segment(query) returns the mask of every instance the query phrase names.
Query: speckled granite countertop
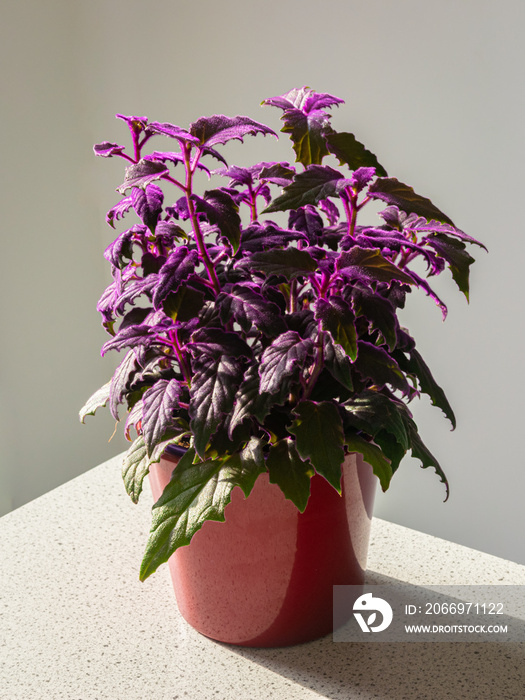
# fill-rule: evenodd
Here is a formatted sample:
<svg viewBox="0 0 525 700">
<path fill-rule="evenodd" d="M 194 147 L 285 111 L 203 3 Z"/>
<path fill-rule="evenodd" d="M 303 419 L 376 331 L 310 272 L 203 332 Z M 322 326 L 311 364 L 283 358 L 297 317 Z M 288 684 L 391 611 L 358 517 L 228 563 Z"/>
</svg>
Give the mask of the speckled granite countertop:
<svg viewBox="0 0 525 700">
<path fill-rule="evenodd" d="M 0 699 L 5 700 L 183 700 L 254 700 L 261 697 L 279 700 L 326 698 L 350 700 L 469 699 L 519 700 L 525 697 L 525 644 L 498 643 L 334 643 L 330 637 L 293 648 L 264 650 L 235 648 L 208 640 L 189 627 L 178 614 L 166 566 L 142 584 L 138 579 L 138 569 L 149 528 L 151 498 L 147 492 L 137 507 L 127 497 L 120 481 L 120 461 L 117 457 L 0 519 L 1 554 L 0 601 Z M 373 522 L 369 571 L 417 584 L 525 584 L 525 567 L 377 519 Z"/>
</svg>

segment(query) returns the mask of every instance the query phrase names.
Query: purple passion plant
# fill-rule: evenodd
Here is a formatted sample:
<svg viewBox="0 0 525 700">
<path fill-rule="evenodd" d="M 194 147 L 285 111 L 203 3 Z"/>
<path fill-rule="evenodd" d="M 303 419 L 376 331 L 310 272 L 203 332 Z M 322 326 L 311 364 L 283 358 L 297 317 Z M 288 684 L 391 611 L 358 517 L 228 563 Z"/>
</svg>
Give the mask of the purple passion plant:
<svg viewBox="0 0 525 700">
<path fill-rule="evenodd" d="M 483 245 L 463 232 L 429 200 L 388 174 L 375 156 L 350 133 L 333 130 L 328 110 L 343 100 L 302 87 L 262 102 L 282 110 L 283 132 L 290 136 L 298 165 L 263 161 L 249 167 L 228 166 L 218 147 L 249 135 L 277 135 L 272 129 L 245 116 L 200 118 L 187 129 L 141 117 L 117 115 L 130 129 L 132 150 L 108 141 L 94 146 L 96 156 L 122 158 L 128 166 L 123 184 L 117 190 L 123 197 L 106 215 L 111 226 L 130 212 L 138 219 L 104 251 L 114 278 L 96 306 L 110 337 L 101 350 L 126 353 L 111 380 L 90 398 L 80 414 L 82 420 L 106 404 L 118 422 L 120 405 L 126 412 L 125 435 L 132 443 L 123 460 L 123 481 L 132 501 L 137 502 L 149 467 L 172 445 L 187 447 L 171 480 L 153 509 L 153 524 L 140 573 L 143 581 L 208 520 L 224 520 L 224 510 L 236 485 L 248 496 L 258 476 L 264 472 L 302 512 L 307 505 L 312 474 L 320 474 L 340 493 L 342 463 L 347 452 L 361 452 L 385 490 L 408 450 L 425 467 L 432 467 L 449 490 L 444 472 L 421 438 L 406 403 L 424 391 L 455 427 L 454 411 L 397 316 L 407 294 L 417 287 L 433 298 L 445 317 L 447 308 L 426 281 L 448 267 L 457 286 L 468 300 L 470 255 L 466 244 Z M 193 186 L 197 170 L 210 175 L 210 158 L 223 164 L 214 174 L 224 178 L 224 185 L 198 193 Z M 359 214 L 371 201 L 385 203 L 376 226 L 359 225 Z M 289 211 L 287 226 L 278 225 L 270 215 Z M 151 150 L 150 143 L 168 138 L 169 150 Z M 425 279 L 411 265 L 418 258 L 427 266 Z"/>
</svg>

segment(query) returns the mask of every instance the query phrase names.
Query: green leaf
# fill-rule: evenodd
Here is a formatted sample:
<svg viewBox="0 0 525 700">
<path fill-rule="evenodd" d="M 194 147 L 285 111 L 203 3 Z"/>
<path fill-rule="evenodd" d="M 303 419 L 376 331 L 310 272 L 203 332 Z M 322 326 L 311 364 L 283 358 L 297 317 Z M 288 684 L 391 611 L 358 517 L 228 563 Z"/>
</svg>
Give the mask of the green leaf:
<svg viewBox="0 0 525 700">
<path fill-rule="evenodd" d="M 122 466 L 122 476 L 126 490 L 131 499 L 134 503 L 138 502 L 141 491 L 142 491 L 143 481 L 148 472 L 152 458 L 148 454 L 144 439 L 140 434 L 135 440 L 125 454 Z"/>
<path fill-rule="evenodd" d="M 387 396 L 377 391 L 367 390 L 345 402 L 342 406 L 345 410 L 345 424 L 356 430 L 364 432 L 374 438 L 383 430 L 394 436 L 397 442 L 401 445 L 405 452 L 409 449 L 409 439 L 405 425 L 406 406 L 400 402 L 392 400 Z"/>
<path fill-rule="evenodd" d="M 193 463 L 195 452 L 193 448 L 189 449 L 179 462 L 168 485 L 159 499 L 154 505 L 152 526 L 140 572 L 140 580 L 144 581 L 180 547 L 189 544 L 193 536 L 207 520 L 224 521 L 224 511 L 231 499 L 231 494 L 236 485 L 240 486 L 247 497 L 250 493 L 258 475 L 264 471 L 261 448 L 254 437 L 243 451 L 230 457 Z"/>
<path fill-rule="evenodd" d="M 435 234 L 427 237 L 427 243 L 436 250 L 437 254 L 446 260 L 449 266 L 453 278 L 461 292 L 465 295 L 468 302 L 469 298 L 469 266 L 476 260 L 465 250 L 465 244 L 461 241 L 442 234 Z"/>
<path fill-rule="evenodd" d="M 312 164 L 320 164 L 324 156 L 329 154 L 324 136 L 325 130 L 328 124 L 328 119 L 326 114 L 317 111 L 311 114 L 307 114 L 301 110 L 297 109 L 291 109 L 285 111 L 281 118 L 285 124 L 281 130 L 284 133 L 289 133 L 293 144 L 293 148 L 296 154 L 296 162 L 301 162 L 304 166 L 308 166 Z"/>
<path fill-rule="evenodd" d="M 336 343 L 338 343 L 345 351 L 352 361 L 356 359 L 357 355 L 357 336 L 354 322 L 355 318 L 353 312 L 346 302 L 339 297 L 332 297 L 328 299 L 319 298 L 316 302 L 316 309 L 315 318 L 320 319 L 324 330 L 329 332 Z"/>
<path fill-rule="evenodd" d="M 341 466 L 344 460 L 344 437 L 342 419 L 335 405 L 330 402 L 322 402 L 318 403 L 306 400 L 299 403 L 293 412 L 296 418 L 289 430 L 296 438 L 296 448 L 299 455 L 303 460 L 310 460 L 316 471 L 326 479 L 337 491 L 341 494 Z"/>
<path fill-rule="evenodd" d="M 270 482 L 278 485 L 287 499 L 291 500 L 300 512 L 304 512 L 310 493 L 310 480 L 314 473 L 312 466 L 309 461 L 303 461 L 299 456 L 292 440 L 288 438 L 284 438 L 271 447 L 266 462 L 269 473 Z"/>
<path fill-rule="evenodd" d="M 97 409 L 106 405 L 109 399 L 109 396 L 111 384 L 111 380 L 110 380 L 93 394 L 79 412 L 79 419 L 83 424 L 85 421 L 85 417 L 89 415 L 94 415 Z"/>
<path fill-rule="evenodd" d="M 223 466 L 233 472 L 231 478 L 243 491 L 245 498 L 249 496 L 258 476 L 266 470 L 263 449 L 263 441 L 259 438 L 255 437 L 251 437 L 243 449 L 227 458 Z M 229 478 L 225 475 L 225 479 Z"/>
<path fill-rule="evenodd" d="M 356 317 L 364 317 L 369 324 L 369 328 L 378 330 L 382 336 L 390 351 L 393 351 L 397 343 L 397 329 L 399 324 L 396 315 L 394 307 L 390 300 L 376 293 L 371 289 L 367 287 L 358 287 L 356 284 L 351 291 L 352 303 Z"/>
<path fill-rule="evenodd" d="M 142 491 L 144 478 L 148 474 L 151 464 L 159 462 L 163 454 L 168 446 L 176 443 L 185 432 L 179 431 L 168 430 L 163 437 L 163 440 L 156 445 L 150 456 L 148 454 L 145 442 L 142 435 L 138 436 L 125 454 L 122 466 L 122 476 L 126 490 L 132 501 L 136 504 Z"/>
<path fill-rule="evenodd" d="M 373 472 L 379 479 L 383 492 L 388 489 L 393 473 L 391 465 L 389 461 L 381 449 L 377 446 L 365 440 L 356 434 L 350 432 L 345 435 L 345 443 L 349 451 L 362 454 L 365 461 L 372 466 Z"/>
<path fill-rule="evenodd" d="M 413 420 L 409 427 L 412 457 L 420 460 L 422 468 L 433 467 L 435 471 L 446 488 L 446 494 L 445 501 L 449 498 L 449 486 L 447 478 L 437 460 L 428 449 L 423 442 L 417 430 L 417 427 Z"/>
<path fill-rule="evenodd" d="M 326 368 L 330 373 L 341 385 L 350 390 L 353 390 L 353 384 L 350 359 L 346 353 L 340 345 L 334 341 L 330 334 L 325 334 L 324 339 L 323 357 Z"/>
<path fill-rule="evenodd" d="M 391 433 L 381 429 L 376 435 L 374 439 L 375 444 L 377 444 L 390 462 L 391 470 L 394 475 L 399 466 L 401 461 L 406 456 L 406 451 Z"/>
<path fill-rule="evenodd" d="M 197 316 L 204 304 L 204 297 L 203 293 L 188 286 L 184 286 L 179 288 L 177 292 L 170 292 L 162 303 L 163 312 L 175 321 L 186 322 Z"/>
<path fill-rule="evenodd" d="M 234 431 L 248 419 L 253 416 L 262 424 L 274 404 L 279 402 L 279 398 L 260 391 L 259 365 L 254 363 L 248 367 L 235 397 L 235 402 L 231 418 L 229 422 L 228 431 L 231 439 Z M 283 403 L 286 398 L 282 397 Z"/>
<path fill-rule="evenodd" d="M 395 359 L 382 348 L 365 341 L 358 341 L 358 356 L 353 366 L 362 376 L 366 380 L 370 380 L 379 387 L 383 387 L 387 384 L 404 392 L 408 392 L 409 386 L 404 374 L 401 370 Z"/>
<path fill-rule="evenodd" d="M 441 222 L 454 225 L 451 219 L 442 212 L 428 199 L 416 194 L 410 186 L 400 182 L 395 178 L 379 178 L 368 188 L 368 196 L 374 199 L 378 199 L 395 206 L 407 213 L 414 213 L 429 220 L 434 219 Z"/>
<path fill-rule="evenodd" d="M 228 240 L 232 247 L 233 253 L 235 256 L 239 247 L 241 236 L 241 220 L 238 213 L 239 208 L 228 193 L 218 189 L 204 192 L 204 199 L 194 195 L 192 196 L 197 211 L 205 214 L 210 224 L 218 226 L 222 235 Z"/>
<path fill-rule="evenodd" d="M 254 253 L 247 261 L 250 267 L 267 275 L 281 275 L 285 277 L 289 280 L 314 272 L 317 268 L 317 262 L 306 252 L 293 247 L 285 249 L 276 249 Z"/>
<path fill-rule="evenodd" d="M 308 204 L 315 205 L 321 200 L 333 196 L 338 196 L 341 191 L 351 184 L 350 180 L 344 178 L 339 171 L 327 166 L 312 165 L 303 172 L 298 174 L 290 185 L 284 188 L 283 194 L 272 202 L 262 213 L 267 213 L 292 209 L 297 209 Z"/>
<path fill-rule="evenodd" d="M 443 390 L 436 382 L 430 370 L 417 350 L 414 347 L 409 353 L 409 360 L 403 352 L 396 353 L 395 356 L 401 369 L 407 373 L 415 375 L 419 383 L 419 387 L 421 391 L 429 396 L 433 405 L 441 409 L 445 415 L 450 420 L 453 430 L 456 426 L 456 419 L 453 410 L 448 401 Z"/>
<path fill-rule="evenodd" d="M 364 145 L 357 140 L 353 134 L 344 132 L 332 132 L 325 135 L 328 150 L 339 159 L 340 164 L 346 163 L 352 171 L 362 167 L 375 167 L 377 176 L 386 176 L 387 172 L 379 163 L 375 155 L 366 149 Z"/>
</svg>

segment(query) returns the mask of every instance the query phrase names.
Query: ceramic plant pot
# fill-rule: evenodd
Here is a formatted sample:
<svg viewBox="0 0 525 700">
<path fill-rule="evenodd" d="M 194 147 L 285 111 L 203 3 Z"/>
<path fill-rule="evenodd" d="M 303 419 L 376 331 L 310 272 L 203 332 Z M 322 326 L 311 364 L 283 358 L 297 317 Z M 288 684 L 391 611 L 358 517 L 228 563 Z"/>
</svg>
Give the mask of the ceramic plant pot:
<svg viewBox="0 0 525 700">
<path fill-rule="evenodd" d="M 216 640 L 242 646 L 268 647 L 292 645 L 312 640 L 331 633 L 333 586 L 337 584 L 361 584 L 364 579 L 374 496 L 377 479 L 359 454 L 349 454 L 343 465 L 343 489 L 341 497 L 319 474 L 312 477 L 310 498 L 305 512 L 301 514 L 276 485 L 270 483 L 266 474 L 260 476 L 247 500 L 239 487 L 235 488 L 225 512 L 225 522 L 206 521 L 189 544 L 177 550 L 168 562 L 180 612 L 190 625 L 203 634 Z M 158 500 L 178 461 L 177 455 L 166 453 L 160 462 L 150 467 L 150 481 L 154 499 Z"/>
</svg>

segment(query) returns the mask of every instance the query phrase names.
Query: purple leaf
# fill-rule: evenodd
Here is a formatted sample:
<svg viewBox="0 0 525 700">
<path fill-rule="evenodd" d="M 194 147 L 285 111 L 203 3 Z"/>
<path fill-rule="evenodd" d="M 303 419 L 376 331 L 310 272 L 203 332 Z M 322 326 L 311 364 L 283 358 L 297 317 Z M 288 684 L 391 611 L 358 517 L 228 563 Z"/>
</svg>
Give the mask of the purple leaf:
<svg viewBox="0 0 525 700">
<path fill-rule="evenodd" d="M 250 348 L 242 339 L 238 334 L 231 332 L 226 332 L 218 328 L 199 328 L 192 336 L 192 341 L 186 345 L 196 360 L 205 355 L 212 357 L 219 357 L 223 355 L 233 357 L 240 357 L 251 358 L 252 352 Z"/>
<path fill-rule="evenodd" d="M 216 149 L 210 148 L 203 148 L 202 150 L 202 154 L 205 155 L 209 155 L 225 165 L 226 166 L 228 165 L 226 160 L 225 159 Z"/>
<path fill-rule="evenodd" d="M 404 229 L 410 232 L 414 231 L 416 233 L 430 233 L 450 235 L 460 239 L 461 240 L 477 245 L 486 250 L 487 250 L 486 246 L 454 226 L 436 221 L 430 221 L 418 219 L 417 221 L 410 220 L 413 217 L 408 216 L 404 223 Z"/>
<path fill-rule="evenodd" d="M 417 285 L 425 291 L 425 293 L 433 299 L 441 310 L 443 318 L 445 321 L 448 311 L 447 307 L 445 304 L 433 290 L 427 282 L 411 270 L 411 276 L 415 281 Z"/>
<path fill-rule="evenodd" d="M 257 166 L 248 168 L 233 165 L 229 167 L 215 170 L 214 173 L 221 176 L 230 178 L 230 187 L 234 187 L 240 185 L 248 186 L 249 185 L 253 185 L 254 181 L 254 176 Z"/>
<path fill-rule="evenodd" d="M 107 223 L 114 228 L 114 222 L 120 218 L 124 216 L 125 212 L 126 214 L 132 206 L 132 200 L 131 196 L 128 196 L 119 201 L 120 202 L 107 212 L 106 219 Z"/>
<path fill-rule="evenodd" d="M 177 292 L 179 288 L 188 278 L 194 271 L 195 267 L 198 263 L 198 253 L 194 250 L 190 251 L 186 246 L 182 246 L 175 249 L 169 256 L 159 272 L 158 276 L 158 280 L 154 288 L 152 301 L 155 308 L 159 309 L 162 303 L 171 292 Z"/>
<path fill-rule="evenodd" d="M 123 195 L 129 189 L 135 187 L 145 188 L 148 184 L 169 174 L 169 170 L 161 163 L 156 161 L 141 159 L 138 163 L 131 165 L 126 171 L 126 175 L 124 183 L 116 190 Z"/>
<path fill-rule="evenodd" d="M 351 180 L 353 184 L 354 189 L 358 192 L 365 188 L 368 184 L 376 175 L 376 167 L 359 167 L 352 175 Z"/>
<path fill-rule="evenodd" d="M 121 350 L 127 347 L 134 347 L 140 345 L 147 345 L 151 343 L 151 336 L 152 328 L 147 324 L 134 325 L 129 326 L 117 334 L 103 345 L 100 355 L 104 356 L 109 350 Z"/>
<path fill-rule="evenodd" d="M 331 196 L 339 196 L 339 193 L 352 184 L 351 180 L 344 178 L 339 171 L 327 166 L 309 165 L 304 172 L 297 175 L 293 183 L 284 188 L 283 194 L 274 201 L 263 213 L 267 213 L 299 208 L 306 205 L 316 205 L 319 201 Z"/>
<path fill-rule="evenodd" d="M 243 141 L 244 136 L 249 135 L 255 135 L 258 133 L 276 135 L 272 129 L 245 116 L 239 116 L 232 118 L 222 115 L 216 115 L 209 117 L 203 117 L 189 126 L 192 136 L 197 138 L 199 144 L 204 147 L 209 148 L 219 144 L 223 144 L 233 139 L 237 139 Z"/>
<path fill-rule="evenodd" d="M 241 247 L 242 251 L 254 252 L 283 247 L 293 240 L 307 240 L 303 233 L 291 230 L 281 229 L 271 222 L 266 222 L 262 223 L 256 222 L 242 230 L 241 236 Z"/>
<path fill-rule="evenodd" d="M 130 311 L 126 313 L 123 317 L 119 327 L 119 332 L 123 330 L 129 326 L 143 324 L 154 311 L 152 307 L 133 307 Z"/>
<path fill-rule="evenodd" d="M 147 389 L 143 396 L 143 407 L 142 432 L 148 453 L 151 454 L 155 445 L 159 443 L 167 431 L 173 424 L 174 412 L 178 408 L 181 391 L 180 383 L 176 380 L 159 379 L 153 386 Z"/>
<path fill-rule="evenodd" d="M 238 211 L 238 207 L 228 193 L 218 189 L 204 192 L 204 199 L 192 194 L 192 198 L 195 203 L 197 211 L 204 214 L 210 224 L 218 226 L 221 234 L 230 242 L 234 255 L 239 247 L 241 232 L 241 221 Z"/>
<path fill-rule="evenodd" d="M 331 200 L 327 199 L 321 199 L 318 204 L 319 207 L 326 215 L 330 225 L 333 226 L 338 222 L 340 215 L 339 211 L 336 205 Z"/>
<path fill-rule="evenodd" d="M 103 157 L 111 157 L 115 155 L 120 155 L 125 150 L 123 146 L 116 144 L 108 142 L 103 142 L 99 144 L 96 144 L 93 148 L 95 155 Z"/>
<path fill-rule="evenodd" d="M 255 272 L 261 272 L 267 276 L 275 275 L 279 276 L 283 276 L 290 280 L 315 272 L 317 268 L 317 263 L 308 252 L 291 247 L 283 250 L 277 249 L 273 249 L 252 254 L 249 258 L 244 259 L 237 265 L 237 269 L 246 267 L 250 268 Z"/>
<path fill-rule="evenodd" d="M 259 179 L 262 181 L 267 181 L 280 186 L 283 187 L 291 183 L 295 174 L 295 168 L 285 161 L 281 163 L 260 163 L 259 165 L 264 166 L 259 173 Z"/>
<path fill-rule="evenodd" d="M 132 245 L 134 242 L 141 246 L 143 246 L 147 230 L 145 226 L 141 225 L 136 225 L 131 228 L 121 233 L 104 251 L 104 257 L 109 261 L 117 268 L 123 269 L 126 265 L 125 258 L 130 262 L 133 254 Z"/>
<path fill-rule="evenodd" d="M 146 294 L 151 297 L 150 293 L 157 281 L 155 275 L 150 275 L 144 278 L 137 278 L 126 283 L 123 290 L 116 297 L 114 309 L 116 313 L 123 314 L 126 304 L 130 304 L 143 294 Z"/>
<path fill-rule="evenodd" d="M 130 349 L 115 371 L 110 384 L 109 403 L 109 407 L 111 414 L 115 420 L 119 421 L 118 406 L 123 402 L 127 392 L 136 374 L 140 372 L 140 367 L 137 361 L 134 351 Z"/>
<path fill-rule="evenodd" d="M 394 205 L 406 213 L 414 213 L 427 219 L 435 219 L 441 222 L 454 226 L 452 220 L 442 212 L 428 199 L 416 194 L 412 188 L 405 184 L 400 182 L 395 178 L 379 178 L 368 188 L 368 195 L 373 199 L 379 199 L 390 205 Z"/>
<path fill-rule="evenodd" d="M 297 109 L 302 111 L 306 114 L 313 110 L 319 110 L 334 105 L 343 104 L 344 100 L 325 93 L 317 93 L 310 88 L 305 86 L 301 88 L 295 88 L 282 95 L 264 100 L 262 104 L 267 105 L 275 106 L 284 110 Z"/>
<path fill-rule="evenodd" d="M 342 276 L 347 279 L 370 280 L 380 281 L 389 283 L 393 280 L 398 280 L 410 284 L 414 284 L 413 278 L 390 262 L 384 258 L 380 251 L 374 248 L 362 248 L 358 246 L 354 246 L 347 252 L 342 252 L 337 261 L 337 269 Z"/>
<path fill-rule="evenodd" d="M 232 166 L 214 171 L 215 174 L 231 178 L 230 187 L 241 185 L 253 185 L 255 180 L 266 181 L 271 182 L 280 186 L 285 186 L 291 182 L 295 173 L 295 168 L 288 163 L 262 162 L 253 166 L 247 167 Z"/>
<path fill-rule="evenodd" d="M 288 331 L 274 340 L 265 350 L 262 356 L 259 372 L 261 380 L 260 385 L 261 392 L 266 392 L 270 394 L 279 393 L 283 382 L 290 382 L 290 380 L 298 380 L 308 360 L 313 356 L 314 344 L 311 339 L 302 339 L 296 331 Z"/>
<path fill-rule="evenodd" d="M 188 131 L 177 126 L 169 123 L 150 122 L 148 125 L 149 130 L 153 133 L 160 134 L 176 139 L 181 142 L 197 144 L 198 140 L 196 137 L 191 135 Z"/>
<path fill-rule="evenodd" d="M 114 335 L 113 327 L 115 316 L 114 308 L 117 296 L 116 284 L 113 281 L 105 290 L 97 303 L 96 308 L 98 312 L 102 315 L 103 321 L 103 327 L 112 335 Z"/>
<path fill-rule="evenodd" d="M 349 306 L 342 298 L 333 296 L 328 299 L 318 298 L 315 304 L 315 318 L 321 320 L 323 329 L 329 332 L 336 343 L 340 345 L 352 361 L 356 359 L 357 353 L 357 336 L 355 326 L 355 318 L 352 310 Z"/>
<path fill-rule="evenodd" d="M 179 226 L 170 221 L 162 220 L 157 223 L 155 231 L 156 239 L 161 245 L 166 246 L 172 245 L 174 241 L 182 239 L 187 240 L 189 235 Z"/>
<path fill-rule="evenodd" d="M 280 309 L 273 303 L 264 298 L 261 294 L 255 291 L 247 285 L 236 284 L 230 292 L 222 295 L 216 302 L 220 307 L 221 318 L 224 324 L 232 317 L 236 320 L 244 331 L 248 332 L 251 328 L 252 324 L 266 336 L 274 337 L 286 331 L 286 326 L 280 315 Z"/>
<path fill-rule="evenodd" d="M 185 196 L 180 198 L 176 201 L 174 205 L 166 207 L 165 211 L 167 215 L 177 219 L 181 218 L 184 222 L 190 218 L 190 213 L 186 197 Z"/>
<path fill-rule="evenodd" d="M 415 243 L 404 235 L 397 232 L 383 229 L 364 228 L 359 231 L 355 237 L 359 244 L 365 246 L 378 247 L 382 249 L 387 249 L 391 251 L 399 251 L 404 247 L 415 251 L 420 255 L 424 257 L 429 268 L 432 268 L 432 273 L 434 274 L 442 269 L 434 254 L 422 245 Z"/>
<path fill-rule="evenodd" d="M 145 160 L 153 160 L 163 162 L 170 162 L 176 165 L 179 163 L 184 163 L 184 158 L 182 154 L 177 152 L 171 152 L 155 151 L 145 157 Z M 199 162 L 197 164 L 197 168 L 203 171 L 210 177 L 211 173 L 209 169 L 205 166 Z"/>
<path fill-rule="evenodd" d="M 243 367 L 239 360 L 229 355 L 212 356 L 205 354 L 200 356 L 199 360 L 194 362 L 194 369 L 190 393 L 190 399 L 189 414 L 191 419 L 190 424 L 194 436 L 196 452 L 203 458 L 209 440 L 226 416 L 232 411 L 235 395 L 243 377 Z"/>
<path fill-rule="evenodd" d="M 288 222 L 289 227 L 301 231 L 305 233 L 312 244 L 317 243 L 317 236 L 321 234 L 324 230 L 324 223 L 318 211 L 311 205 L 307 205 L 296 210 L 291 210 Z"/>
<path fill-rule="evenodd" d="M 148 127 L 147 121 L 147 117 L 130 116 L 126 116 L 121 114 L 115 114 L 116 118 L 120 119 L 126 122 L 132 134 L 138 136 L 142 132 L 146 132 Z"/>
<path fill-rule="evenodd" d="M 166 261 L 166 256 L 162 255 L 159 255 L 155 252 L 150 252 L 148 251 L 142 255 L 141 260 L 141 265 L 143 273 L 143 277 L 146 278 L 150 275 L 158 273 Z"/>
<path fill-rule="evenodd" d="M 147 184 L 144 189 L 137 187 L 133 187 L 131 195 L 134 210 L 145 225 L 154 233 L 159 216 L 162 211 L 162 207 L 164 196 L 162 189 L 154 184 Z"/>
</svg>

